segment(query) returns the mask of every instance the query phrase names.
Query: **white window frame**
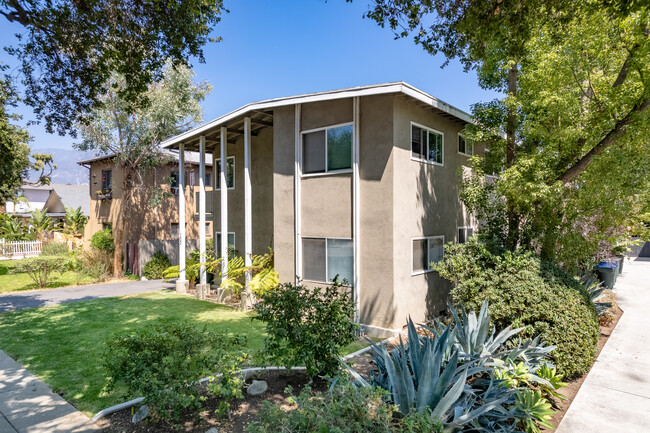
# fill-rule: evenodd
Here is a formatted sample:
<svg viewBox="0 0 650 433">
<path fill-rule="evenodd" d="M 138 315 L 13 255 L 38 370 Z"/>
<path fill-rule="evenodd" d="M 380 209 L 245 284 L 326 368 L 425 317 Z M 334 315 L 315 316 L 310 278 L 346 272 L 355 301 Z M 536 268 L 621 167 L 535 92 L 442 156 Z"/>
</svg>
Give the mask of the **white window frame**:
<svg viewBox="0 0 650 433">
<path fill-rule="evenodd" d="M 427 260 L 428 269 L 420 270 L 415 270 L 413 266 L 413 242 L 417 240 L 427 240 L 427 256 L 430 249 L 430 241 L 433 239 L 442 239 L 443 255 L 443 261 L 444 259 L 444 251 L 445 239 L 444 235 L 438 235 L 434 236 L 414 237 L 410 240 L 411 257 L 411 275 L 413 276 L 420 275 L 436 271 L 430 268 L 431 262 Z"/>
<path fill-rule="evenodd" d="M 302 250 L 302 239 L 324 239 L 326 248 L 325 255 L 325 269 L 326 281 L 322 281 L 303 278 L 305 281 L 330 284 L 334 281 L 327 281 L 327 275 L 329 274 L 328 251 L 328 246 L 329 240 L 345 240 L 353 242 L 354 240 L 353 238 L 337 237 L 329 237 L 307 236 L 301 236 L 301 252 Z M 353 285 L 353 281 L 348 281 L 348 285 L 345 287 Z M 352 257 L 353 263 L 353 270 L 354 268 L 354 256 Z M 304 264 L 304 260 L 300 262 Z M 301 269 L 301 273 L 303 273 L 303 269 Z"/>
<path fill-rule="evenodd" d="M 226 189 L 230 190 L 234 190 L 236 185 L 236 160 L 234 155 L 230 156 L 225 157 L 227 160 L 232 159 L 233 161 L 233 186 Z M 213 186 L 213 190 L 217 191 L 221 191 L 221 187 L 217 188 L 216 185 L 216 179 L 213 179 L 213 183 L 212 181 Z M 219 163 L 221 162 L 221 158 L 217 158 L 214 163 L 216 167 L 217 162 Z M 217 169 L 217 176 L 220 180 L 220 175 L 221 171 Z M 226 168 L 226 172 L 227 174 L 227 170 Z M 227 183 L 227 178 L 226 181 Z"/>
<path fill-rule="evenodd" d="M 228 237 L 231 233 L 233 236 L 233 243 L 232 245 L 236 247 L 236 236 L 235 232 L 228 232 Z M 214 232 L 214 242 L 216 243 L 218 234 L 219 235 L 221 235 L 221 234 L 220 230 L 219 232 Z M 221 247 L 219 245 L 219 252 L 221 251 Z"/>
<path fill-rule="evenodd" d="M 465 156 L 470 157 L 474 156 L 474 144 L 475 143 L 471 142 L 472 152 L 473 153 L 469 154 L 465 152 L 461 152 L 458 148 L 458 139 L 457 141 L 457 150 L 458 154 Z M 468 140 L 459 132 L 457 138 L 463 138 L 464 141 L 465 139 L 465 149 L 467 149 Z"/>
<path fill-rule="evenodd" d="M 457 228 L 457 232 L 456 235 L 458 236 L 459 233 L 458 233 L 462 228 L 463 230 L 472 229 L 473 231 L 472 236 L 474 235 L 476 230 L 474 226 L 460 226 Z M 458 239 L 457 238 L 456 243 L 460 243 L 460 241 L 459 236 Z M 468 236 L 467 235 L 466 238 L 466 242 L 468 238 Z"/>
<path fill-rule="evenodd" d="M 354 122 L 347 122 L 338 124 L 301 131 L 300 136 L 300 169 L 301 177 L 314 177 L 332 175 L 347 173 L 353 173 L 354 157 Z M 327 130 L 346 126 L 353 126 L 353 131 L 351 147 L 351 167 L 347 169 L 328 170 L 328 153 Z M 325 171 L 317 173 L 304 173 L 303 171 L 304 135 L 311 133 L 317 132 L 325 130 Z M 333 240 L 337 238 L 329 238 Z"/>
<path fill-rule="evenodd" d="M 439 166 L 444 166 L 445 158 L 445 136 L 444 132 L 437 130 L 433 128 L 422 125 L 412 121 L 411 120 L 409 130 L 409 152 L 411 160 L 429 164 Z M 413 151 L 412 147 L 413 137 L 412 135 L 413 131 L 413 126 L 432 132 L 436 133 L 442 136 L 442 163 L 437 162 L 428 160 L 413 156 Z M 427 132 L 426 154 L 429 155 L 429 136 Z"/>
</svg>

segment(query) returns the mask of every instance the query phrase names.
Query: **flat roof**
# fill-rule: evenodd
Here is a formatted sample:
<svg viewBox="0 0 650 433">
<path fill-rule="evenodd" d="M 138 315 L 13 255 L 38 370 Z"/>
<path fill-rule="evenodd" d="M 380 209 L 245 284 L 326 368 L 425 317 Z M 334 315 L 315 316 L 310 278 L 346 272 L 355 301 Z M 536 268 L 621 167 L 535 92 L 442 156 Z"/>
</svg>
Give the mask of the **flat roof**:
<svg viewBox="0 0 650 433">
<path fill-rule="evenodd" d="M 253 123 L 257 122 L 263 125 L 269 122 L 263 118 L 265 111 L 275 108 L 289 105 L 365 96 L 395 93 L 400 93 L 408 96 L 459 120 L 469 123 L 473 122 L 471 115 L 405 82 L 393 82 L 381 84 L 356 87 L 271 99 L 250 103 L 220 117 L 164 141 L 160 146 L 164 148 L 178 149 L 179 144 L 197 140 L 201 136 L 219 127 L 235 122 L 239 119 L 248 115 L 256 114 L 257 118 L 253 119 Z"/>
</svg>

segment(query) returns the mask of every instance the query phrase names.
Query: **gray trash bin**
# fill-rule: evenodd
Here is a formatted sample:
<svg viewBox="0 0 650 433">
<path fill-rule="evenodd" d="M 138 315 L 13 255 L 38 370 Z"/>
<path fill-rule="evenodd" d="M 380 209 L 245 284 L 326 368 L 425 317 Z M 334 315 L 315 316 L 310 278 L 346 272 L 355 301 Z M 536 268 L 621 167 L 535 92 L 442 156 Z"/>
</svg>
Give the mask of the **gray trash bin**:
<svg viewBox="0 0 650 433">
<path fill-rule="evenodd" d="M 600 262 L 596 267 L 600 279 L 607 288 L 612 289 L 614 286 L 618 272 L 617 271 L 618 267 L 618 263 L 614 262 Z"/>
</svg>

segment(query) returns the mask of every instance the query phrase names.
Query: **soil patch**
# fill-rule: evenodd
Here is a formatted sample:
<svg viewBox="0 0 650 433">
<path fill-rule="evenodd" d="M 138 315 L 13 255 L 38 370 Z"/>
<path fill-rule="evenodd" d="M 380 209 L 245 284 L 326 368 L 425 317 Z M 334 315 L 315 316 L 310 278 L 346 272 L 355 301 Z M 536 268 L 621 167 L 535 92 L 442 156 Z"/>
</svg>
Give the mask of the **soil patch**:
<svg viewBox="0 0 650 433">
<path fill-rule="evenodd" d="M 215 426 L 220 433 L 245 433 L 247 424 L 258 419 L 260 410 L 264 401 L 285 406 L 287 410 L 294 406 L 286 399 L 289 395 L 285 393 L 286 386 L 292 386 L 294 395 L 299 393 L 310 380 L 303 372 L 289 371 L 262 372 L 246 381 L 247 385 L 254 380 L 266 380 L 270 388 L 260 396 L 249 396 L 244 392 L 245 398 L 234 401 L 231 405 L 231 413 L 229 418 L 222 418 L 214 414 L 220 400 L 205 393 L 207 400 L 204 405 L 206 409 L 197 416 L 190 414 L 181 417 L 181 420 L 175 423 L 169 423 L 160 421 L 154 422 L 146 420 L 134 425 L 131 421 L 132 413 L 130 408 L 111 414 L 96 423 L 106 433 L 175 433 L 182 432 L 203 433 Z M 329 383 L 321 381 L 316 381 L 311 385 L 314 390 L 323 391 L 327 389 Z"/>
<path fill-rule="evenodd" d="M 578 391 L 586 379 L 589 372 L 586 372 L 583 376 L 567 382 L 567 387 L 557 391 L 567 399 L 558 403 L 558 408 L 551 418 L 551 424 L 556 428 L 557 428 L 568 410 Z M 623 312 L 616 304 L 610 311 L 614 318 L 605 326 L 600 326 L 601 334 L 598 342 L 596 359 L 597 358 L 617 324 Z M 551 432 L 554 430 L 546 429 L 542 429 L 543 432 Z"/>
</svg>

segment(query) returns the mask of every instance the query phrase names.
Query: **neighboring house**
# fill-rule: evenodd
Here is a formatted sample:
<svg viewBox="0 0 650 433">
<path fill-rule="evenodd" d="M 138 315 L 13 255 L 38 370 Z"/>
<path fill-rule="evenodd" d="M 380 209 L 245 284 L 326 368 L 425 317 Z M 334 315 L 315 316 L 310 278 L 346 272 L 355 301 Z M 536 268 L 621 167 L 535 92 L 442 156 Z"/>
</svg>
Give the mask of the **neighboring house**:
<svg viewBox="0 0 650 433">
<path fill-rule="evenodd" d="M 146 171 L 142 178 L 143 187 L 136 192 L 125 227 L 124 240 L 127 247 L 127 269 L 139 275 L 143 266 L 157 250 L 169 254 L 172 263 L 178 264 L 178 237 L 179 227 L 178 202 L 179 198 L 178 163 L 178 153 L 164 151 L 170 155 L 170 163 Z M 85 229 L 85 238 L 89 239 L 96 232 L 116 223 L 123 194 L 123 171 L 114 161 L 114 155 L 107 155 L 77 162 L 89 170 L 89 187 L 85 186 L 85 199 L 90 205 L 90 217 Z M 186 230 L 190 239 L 198 239 L 198 222 L 195 218 L 194 200 L 194 192 L 198 190 L 198 155 L 187 151 L 186 160 Z M 208 172 L 205 179 L 207 188 L 211 189 L 212 174 Z M 156 206 L 150 201 L 156 192 L 162 198 Z M 211 223 L 207 224 L 207 232 L 212 234 Z M 198 246 L 198 241 L 193 241 L 192 245 Z M 211 158 L 206 164 L 211 167 Z"/>
<path fill-rule="evenodd" d="M 369 334 L 382 334 L 401 328 L 410 315 L 416 322 L 438 315 L 445 310 L 450 286 L 431 269 L 430 263 L 442 259 L 445 242 L 462 242 L 473 233 L 478 222 L 465 209 L 459 198 L 459 173 L 469 169 L 471 154 L 483 152 L 482 146 L 474 146 L 462 139 L 460 132 L 471 119 L 469 115 L 405 83 L 399 82 L 274 99 L 250 104 L 162 143 L 166 149 L 202 151 L 235 159 L 234 187 L 222 196 L 219 191 L 206 191 L 206 221 L 215 220 L 215 232 L 227 231 L 232 234 L 236 248 L 242 255 L 264 253 L 272 245 L 275 255 L 275 267 L 284 283 L 300 280 L 309 285 L 326 284 L 337 275 L 350 281 L 360 320 Z M 183 290 L 184 283 L 179 281 L 176 288 Z"/>
<path fill-rule="evenodd" d="M 45 210 L 47 215 L 57 223 L 62 224 L 65 220 L 65 209 L 68 207 L 76 208 L 81 207 L 84 215 L 89 216 L 89 204 L 87 200 L 87 186 L 83 185 L 55 184 L 50 185 L 36 186 L 24 185 L 19 189 L 18 194 L 19 199 L 14 202 L 7 201 L 6 206 L 6 212 L 25 220 L 31 219 L 31 212 Z"/>
</svg>

